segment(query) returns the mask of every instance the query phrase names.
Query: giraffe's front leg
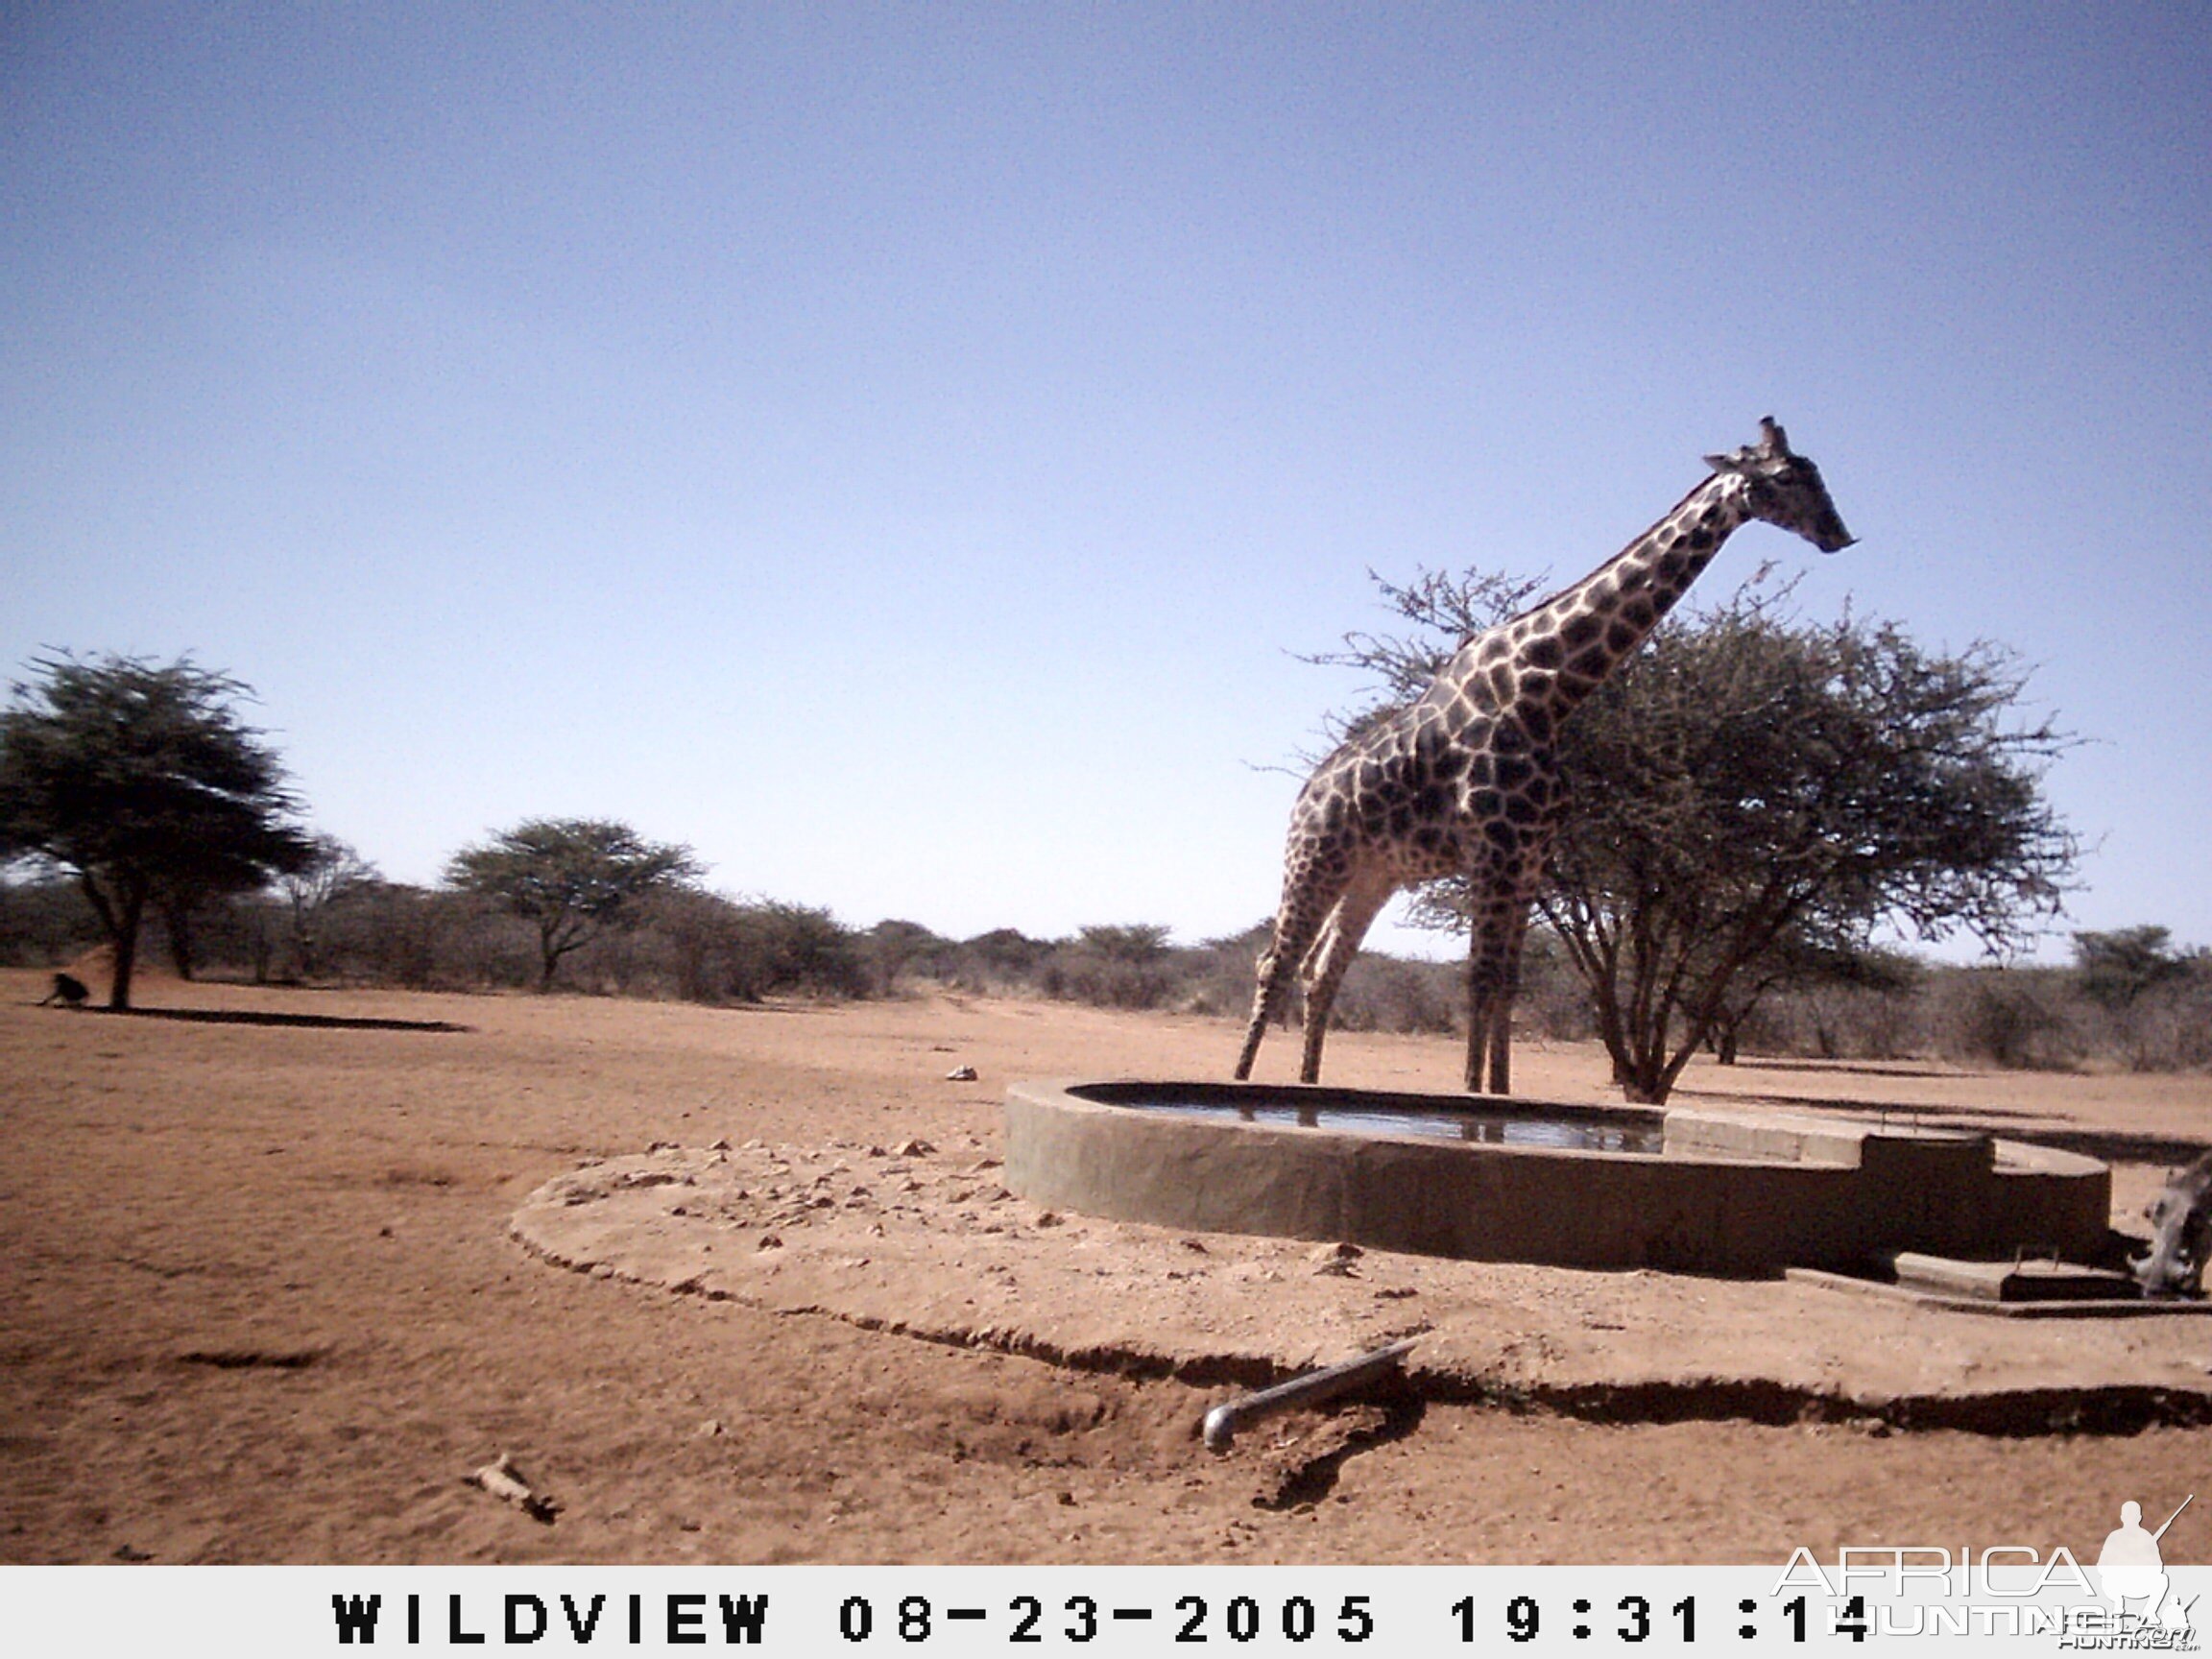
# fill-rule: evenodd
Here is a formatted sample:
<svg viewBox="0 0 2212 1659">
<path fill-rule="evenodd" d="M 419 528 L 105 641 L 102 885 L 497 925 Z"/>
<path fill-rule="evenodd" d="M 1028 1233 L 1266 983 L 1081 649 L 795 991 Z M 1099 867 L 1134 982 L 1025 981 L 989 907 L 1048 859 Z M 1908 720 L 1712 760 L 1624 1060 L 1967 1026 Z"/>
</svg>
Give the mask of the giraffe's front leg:
<svg viewBox="0 0 2212 1659">
<path fill-rule="evenodd" d="M 1510 1094 L 1511 1009 L 1517 993 L 1519 961 L 1527 928 L 1528 901 L 1511 897 L 1476 910 L 1471 920 L 1469 974 L 1469 1031 L 1464 1081 L 1468 1092 Z"/>
<path fill-rule="evenodd" d="M 1496 1024 L 1496 999 L 1478 980 L 1471 962 L 1469 996 L 1469 1020 L 1463 1079 L 1464 1089 L 1471 1094 L 1481 1094 Z"/>
<path fill-rule="evenodd" d="M 1510 1063 L 1513 1008 L 1518 998 L 1519 980 L 1531 901 L 1524 896 L 1513 902 L 1508 921 L 1508 937 L 1505 949 L 1503 984 L 1493 1012 L 1493 1027 L 1490 1035 L 1488 1091 L 1495 1095 L 1503 1096 L 1511 1094 Z"/>
<path fill-rule="evenodd" d="M 1493 1005 L 1487 1046 L 1487 1069 L 1486 1093 L 1498 1096 L 1511 1095 L 1510 1062 L 1512 994 L 1498 997 Z"/>
</svg>

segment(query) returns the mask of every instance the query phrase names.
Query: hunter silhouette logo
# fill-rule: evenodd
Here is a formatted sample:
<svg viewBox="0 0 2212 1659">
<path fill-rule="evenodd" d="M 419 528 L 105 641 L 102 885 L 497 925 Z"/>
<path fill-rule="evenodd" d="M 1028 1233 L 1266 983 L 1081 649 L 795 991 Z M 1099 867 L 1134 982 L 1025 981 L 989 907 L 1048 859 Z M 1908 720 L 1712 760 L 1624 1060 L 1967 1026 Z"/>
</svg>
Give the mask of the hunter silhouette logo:
<svg viewBox="0 0 2212 1659">
<path fill-rule="evenodd" d="M 2171 1631 L 2190 1628 L 2188 1608 L 2171 1599 L 2171 1587 L 2159 1542 L 2194 1498 L 2191 1493 L 2153 1533 L 2141 1527 L 2141 1506 L 2131 1500 L 2123 1504 L 2120 1515 L 2122 1525 L 2107 1535 L 2097 1558 L 2096 1573 L 2101 1586 L 2116 1616 L 2127 1614 L 2130 1602 L 2143 1602 L 2140 1618 Z"/>
<path fill-rule="evenodd" d="M 1769 1592 L 1772 1597 L 1813 1588 L 1844 1603 L 1841 1615 L 1832 1615 L 1832 1630 L 1854 1636 L 2053 1635 L 2065 1650 L 2131 1651 L 2197 1651 L 2200 1642 L 2191 1615 L 2198 1597 L 2176 1594 L 2161 1543 L 2195 1500 L 2192 1493 L 2152 1531 L 2142 1526 L 2142 1506 L 2131 1500 L 2120 1504 L 2119 1526 L 2107 1534 L 2091 1566 L 2062 1543 L 2043 1549 L 2011 1541 L 1960 1549 L 1932 1545 L 1840 1546 L 1831 1576 L 1807 1547 L 1797 1547 Z"/>
</svg>

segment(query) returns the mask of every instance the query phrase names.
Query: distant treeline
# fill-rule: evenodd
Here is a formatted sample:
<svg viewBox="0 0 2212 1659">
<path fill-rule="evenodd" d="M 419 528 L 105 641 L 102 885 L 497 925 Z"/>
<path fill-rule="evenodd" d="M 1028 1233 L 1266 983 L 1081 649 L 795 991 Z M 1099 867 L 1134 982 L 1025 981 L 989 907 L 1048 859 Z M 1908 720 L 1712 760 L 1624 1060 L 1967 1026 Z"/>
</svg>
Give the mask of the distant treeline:
<svg viewBox="0 0 2212 1659">
<path fill-rule="evenodd" d="M 658 893 L 561 962 L 559 983 L 580 993 L 739 1005 L 776 996 L 856 999 L 942 991 L 1225 1017 L 1244 1015 L 1269 925 L 1197 945 L 1175 945 L 1163 925 L 1096 925 L 1063 939 L 1037 939 L 1007 927 L 955 941 L 907 920 L 854 928 L 821 908 L 682 888 Z M 1947 967 L 1892 958 L 1867 982 L 1774 989 L 1736 1021 L 1729 1045 L 1743 1056 L 1894 1060 L 1921 1057 L 2030 1069 L 2199 1070 L 2212 1068 L 2212 953 L 2170 949 L 2164 928 L 2078 934 L 2075 965 L 2063 968 Z M 147 955 L 184 974 L 264 982 L 473 992 L 533 989 L 540 981 L 538 930 L 491 900 L 453 890 L 367 879 L 312 907 L 271 894 L 229 899 L 196 911 L 182 939 L 156 923 Z M 1338 1028 L 1428 1034 L 1464 1032 L 1465 998 L 1459 966 L 1363 952 L 1348 975 L 1334 1013 Z M 65 879 L 0 881 L 0 964 L 30 968 L 66 964 L 101 944 L 104 934 L 82 895 Z M 1539 930 L 1531 939 L 1515 1021 L 1527 1041 L 1585 1041 L 1595 1036 L 1587 995 L 1558 947 Z"/>
</svg>

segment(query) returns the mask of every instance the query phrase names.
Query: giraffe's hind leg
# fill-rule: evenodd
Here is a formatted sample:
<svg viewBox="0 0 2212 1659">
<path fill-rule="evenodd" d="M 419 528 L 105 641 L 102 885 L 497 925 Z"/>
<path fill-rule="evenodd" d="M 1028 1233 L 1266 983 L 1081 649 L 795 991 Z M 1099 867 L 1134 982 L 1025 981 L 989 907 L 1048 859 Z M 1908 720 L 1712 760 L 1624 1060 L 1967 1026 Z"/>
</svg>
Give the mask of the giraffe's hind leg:
<svg viewBox="0 0 2212 1659">
<path fill-rule="evenodd" d="M 1340 898 L 1307 961 L 1303 976 L 1306 990 L 1306 1022 L 1300 1078 L 1305 1083 L 1318 1082 L 1322 1052 L 1334 1001 L 1345 974 L 1375 918 L 1394 889 L 1392 883 L 1357 883 Z"/>
</svg>

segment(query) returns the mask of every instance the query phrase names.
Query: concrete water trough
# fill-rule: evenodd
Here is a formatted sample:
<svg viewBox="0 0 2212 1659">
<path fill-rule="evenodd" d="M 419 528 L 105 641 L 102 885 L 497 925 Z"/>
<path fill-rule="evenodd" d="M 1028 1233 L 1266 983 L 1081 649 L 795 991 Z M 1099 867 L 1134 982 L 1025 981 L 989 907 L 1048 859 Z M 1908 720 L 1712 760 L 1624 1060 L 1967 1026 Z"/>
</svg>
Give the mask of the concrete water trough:
<svg viewBox="0 0 2212 1659">
<path fill-rule="evenodd" d="M 1008 1090 L 1006 1187 L 1046 1207 L 1167 1227 L 1307 1238 L 1469 1260 L 1761 1276 L 1798 1266 L 1853 1272 L 1899 1251 L 1967 1260 L 2008 1260 L 2024 1254 L 2090 1262 L 2106 1250 L 2110 1171 L 2093 1159 L 1962 1131 L 1737 1110 L 1617 1108 L 1296 1086 L 1154 1081 L 1018 1082 Z"/>
</svg>

